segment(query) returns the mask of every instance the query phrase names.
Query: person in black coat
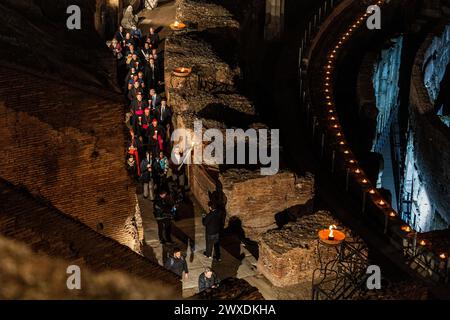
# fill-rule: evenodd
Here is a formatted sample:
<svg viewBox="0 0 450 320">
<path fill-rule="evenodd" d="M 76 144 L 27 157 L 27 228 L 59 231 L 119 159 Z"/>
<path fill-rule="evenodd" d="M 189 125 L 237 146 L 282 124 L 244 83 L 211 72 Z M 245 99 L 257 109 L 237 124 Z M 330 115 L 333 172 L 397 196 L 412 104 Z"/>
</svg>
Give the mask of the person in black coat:
<svg viewBox="0 0 450 320">
<path fill-rule="evenodd" d="M 147 88 L 156 89 L 157 89 L 160 83 L 161 75 L 160 69 L 153 58 L 150 58 L 145 66 L 145 74 L 147 81 Z"/>
<path fill-rule="evenodd" d="M 212 202 L 209 203 L 210 211 L 207 215 L 203 215 L 202 222 L 205 227 L 206 246 L 206 250 L 203 254 L 207 257 L 211 259 L 214 248 L 214 257 L 217 261 L 221 261 L 220 254 L 220 234 L 222 227 L 223 212 Z"/>
<path fill-rule="evenodd" d="M 176 274 L 181 278 L 183 277 L 183 273 L 184 271 L 185 278 L 188 279 L 189 275 L 189 273 L 187 263 L 179 248 L 174 248 L 173 255 L 169 257 L 168 258 L 165 264 L 166 269 L 170 270 Z"/>
<path fill-rule="evenodd" d="M 152 154 L 148 152 L 147 150 L 145 158 L 141 161 L 140 167 L 141 165 L 141 174 L 140 181 L 143 185 L 144 195 L 143 195 L 145 199 L 149 198 L 153 202 L 155 198 L 154 193 L 154 186 L 153 171 L 155 159 L 154 159 Z"/>
<path fill-rule="evenodd" d="M 115 34 L 114 38 L 117 39 L 120 44 L 123 45 L 123 42 L 125 39 L 124 31 L 122 26 L 119 26 L 119 28 L 117 32 Z"/>
<path fill-rule="evenodd" d="M 200 274 L 198 281 L 199 293 L 208 289 L 214 289 L 218 287 L 220 282 L 219 278 L 218 277 L 215 272 L 212 271 L 211 268 L 207 267 L 204 272 Z"/>
<path fill-rule="evenodd" d="M 158 233 L 161 244 L 172 243 L 171 234 L 171 224 L 174 217 L 175 207 L 170 197 L 165 189 L 160 189 L 159 194 L 157 198 L 154 203 L 154 214 L 158 224 Z"/>
</svg>

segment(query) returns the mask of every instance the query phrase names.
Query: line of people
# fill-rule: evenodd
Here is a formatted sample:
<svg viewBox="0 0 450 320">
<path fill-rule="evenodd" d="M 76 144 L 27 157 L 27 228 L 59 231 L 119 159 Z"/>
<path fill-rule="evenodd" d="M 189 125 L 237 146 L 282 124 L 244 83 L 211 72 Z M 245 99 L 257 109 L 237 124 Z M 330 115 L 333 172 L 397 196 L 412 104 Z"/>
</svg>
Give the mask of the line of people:
<svg viewBox="0 0 450 320">
<path fill-rule="evenodd" d="M 166 100 L 160 94 L 163 90 L 163 62 L 158 53 L 160 38 L 154 28 L 150 28 L 148 35 L 144 35 L 140 29 L 134 27 L 126 32 L 121 25 L 110 45 L 110 49 L 118 61 L 119 73 L 124 75 L 124 91 L 129 107 L 125 121 L 129 131 L 130 137 L 127 150 L 126 167 L 131 177 L 142 184 L 144 198 L 153 201 L 154 215 L 158 224 L 158 234 L 161 244 L 172 244 L 172 221 L 177 218 L 177 205 L 183 201 L 187 186 L 186 175 L 186 167 L 184 163 L 183 152 L 176 146 L 173 151 L 170 138 L 173 131 L 172 117 L 173 113 Z M 213 250 L 215 260 L 220 261 L 220 251 L 219 236 L 222 225 L 222 212 L 211 201 L 209 214 L 203 216 L 206 234 L 206 250 L 203 254 L 212 260 Z M 186 261 L 180 249 L 175 248 L 173 254 L 167 260 L 165 266 L 180 276 L 188 277 L 188 269 Z M 200 291 L 217 287 L 219 282 L 218 278 L 212 270 L 208 269 L 200 275 L 199 282 Z"/>
</svg>

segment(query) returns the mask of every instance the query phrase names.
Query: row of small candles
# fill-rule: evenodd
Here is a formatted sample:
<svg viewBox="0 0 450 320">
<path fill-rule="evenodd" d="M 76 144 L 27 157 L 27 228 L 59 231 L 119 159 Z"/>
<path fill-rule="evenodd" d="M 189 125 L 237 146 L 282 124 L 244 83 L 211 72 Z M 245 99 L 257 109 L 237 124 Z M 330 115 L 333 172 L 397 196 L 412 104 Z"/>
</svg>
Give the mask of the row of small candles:
<svg viewBox="0 0 450 320">
<path fill-rule="evenodd" d="M 333 76 L 334 64 L 339 53 L 343 46 L 357 29 L 364 24 L 369 15 L 366 11 L 362 16 L 358 17 L 346 31 L 342 33 L 337 43 L 328 54 L 328 60 L 324 68 L 324 99 L 327 110 L 329 127 L 330 127 L 342 152 L 345 156 L 350 172 L 355 175 L 357 180 L 372 198 L 375 204 L 386 212 L 391 220 L 399 218 L 398 214 L 393 210 L 385 199 L 380 195 L 376 189 L 372 187 L 370 182 L 358 164 L 352 152 L 347 146 L 347 142 L 341 130 L 341 126 L 337 114 L 333 97 L 332 80 Z M 404 224 L 401 228 L 402 231 L 408 234 L 413 231 L 411 227 Z M 430 242 L 422 239 L 418 244 L 423 247 L 428 246 L 432 246 Z M 440 253 L 438 258 L 445 260 L 448 256 L 444 253 Z M 386 0 L 378 0 L 375 4 L 379 6 L 384 4 Z"/>
<path fill-rule="evenodd" d="M 183 67 L 175 67 L 172 73 L 177 76 L 180 77 L 188 77 L 192 70 L 190 69 L 192 68 Z M 175 31 L 180 31 L 186 29 L 186 24 L 177 20 L 170 24 L 170 28 Z"/>
</svg>

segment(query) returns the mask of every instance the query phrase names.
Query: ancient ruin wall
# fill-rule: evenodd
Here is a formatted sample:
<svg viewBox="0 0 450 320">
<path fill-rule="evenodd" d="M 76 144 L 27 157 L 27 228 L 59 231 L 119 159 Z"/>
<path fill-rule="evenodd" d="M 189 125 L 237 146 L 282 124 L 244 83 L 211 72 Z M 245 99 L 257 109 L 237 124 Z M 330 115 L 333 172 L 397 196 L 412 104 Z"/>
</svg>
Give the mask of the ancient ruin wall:
<svg viewBox="0 0 450 320">
<path fill-rule="evenodd" d="M 450 130 L 437 116 L 424 83 L 423 69 L 425 53 L 428 49 L 434 36 L 430 35 L 425 42 L 418 53 L 413 67 L 413 71 L 411 81 L 410 104 L 410 122 L 414 143 L 414 157 L 425 189 L 429 197 L 429 202 L 433 204 L 432 213 L 433 217 L 426 217 L 429 219 L 428 226 L 424 231 L 436 229 L 444 229 L 450 225 L 450 152 Z M 434 216 L 439 215 L 439 218 Z"/>
<path fill-rule="evenodd" d="M 242 222 L 242 227 L 247 237 L 258 240 L 262 233 L 277 227 L 275 215 L 293 207 L 301 205 L 307 205 L 314 197 L 314 178 L 311 174 L 304 177 L 299 177 L 291 172 L 282 172 L 273 176 L 262 176 L 257 173 L 244 170 L 230 170 L 220 175 L 220 180 L 226 199 L 226 207 L 228 218 L 236 217 Z"/>
<path fill-rule="evenodd" d="M 46 90 L 63 89 L 62 87 L 52 88 L 49 82 L 30 76 L 21 82 L 21 87 L 14 87 L 7 78 L 19 73 L 9 69 L 0 80 L 0 96 L 4 97 L 0 102 L 0 150 L 4 156 L 0 160 L 0 176 L 15 185 L 24 187 L 35 196 L 51 203 L 54 207 L 86 224 L 93 229 L 139 252 L 140 244 L 135 217 L 136 201 L 133 188 L 123 165 L 123 156 L 124 136 L 118 125 L 122 119 L 122 108 L 120 104 L 107 103 L 108 107 L 99 105 L 99 99 L 71 88 L 64 88 L 65 92 L 71 91 L 75 95 L 88 96 L 84 103 L 76 104 L 75 100 L 64 101 L 46 96 Z M 93 122 L 98 124 L 92 130 Z M 103 118 L 97 121 L 96 117 Z"/>
</svg>

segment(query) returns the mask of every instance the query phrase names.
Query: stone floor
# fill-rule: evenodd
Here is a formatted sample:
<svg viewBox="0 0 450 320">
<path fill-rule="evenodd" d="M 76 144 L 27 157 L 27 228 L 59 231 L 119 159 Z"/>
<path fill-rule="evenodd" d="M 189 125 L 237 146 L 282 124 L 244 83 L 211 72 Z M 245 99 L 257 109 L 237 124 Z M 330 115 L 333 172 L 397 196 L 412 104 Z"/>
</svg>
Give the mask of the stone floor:
<svg viewBox="0 0 450 320">
<path fill-rule="evenodd" d="M 225 236 L 221 239 L 221 262 L 217 262 L 207 258 L 203 254 L 205 247 L 204 228 L 202 224 L 201 217 L 203 210 L 195 203 L 188 199 L 185 203 L 181 204 L 178 209 L 179 219 L 173 223 L 172 232 L 174 245 L 162 245 L 159 243 L 158 236 L 157 224 L 153 214 L 153 204 L 150 200 L 146 199 L 140 194 L 138 197 L 143 222 L 145 245 L 144 254 L 151 259 L 157 260 L 160 264 L 164 264 L 167 257 L 171 252 L 174 246 L 181 247 L 186 254 L 189 271 L 189 278 L 183 280 L 183 294 L 186 298 L 197 293 L 198 283 L 198 277 L 203 271 L 205 267 L 212 267 L 221 279 L 232 277 L 243 279 L 257 275 L 256 266 L 256 260 L 253 256 L 234 234 L 225 232 Z"/>
</svg>

